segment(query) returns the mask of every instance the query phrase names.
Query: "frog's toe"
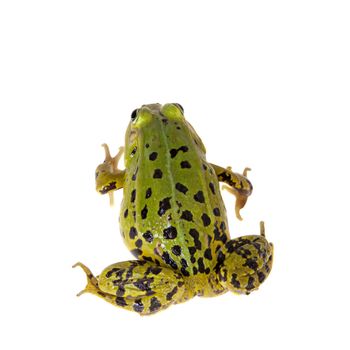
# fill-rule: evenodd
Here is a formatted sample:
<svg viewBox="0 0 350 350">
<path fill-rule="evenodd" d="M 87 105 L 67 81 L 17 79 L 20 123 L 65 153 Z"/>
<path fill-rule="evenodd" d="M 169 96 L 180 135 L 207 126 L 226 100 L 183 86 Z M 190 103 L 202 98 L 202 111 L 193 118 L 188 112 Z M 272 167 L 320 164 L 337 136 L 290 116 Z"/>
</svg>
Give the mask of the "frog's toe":
<svg viewBox="0 0 350 350">
<path fill-rule="evenodd" d="M 73 268 L 78 267 L 82 268 L 86 275 L 87 279 L 87 283 L 86 287 L 77 294 L 77 296 L 80 296 L 85 293 L 89 293 L 96 294 L 96 293 L 98 289 L 98 281 L 96 277 L 95 278 L 91 271 L 87 266 L 80 262 L 78 262 L 72 266 Z"/>
<path fill-rule="evenodd" d="M 119 169 L 118 168 L 118 164 L 124 152 L 124 147 L 119 147 L 118 153 L 113 157 L 112 157 L 110 153 L 109 146 L 105 143 L 101 145 L 104 148 L 105 152 L 105 161 L 103 162 L 109 162 L 111 165 L 113 174 L 114 173 L 116 173 L 121 170 Z"/>
<path fill-rule="evenodd" d="M 265 226 L 264 221 L 261 221 L 260 224 L 260 235 L 264 237 L 265 237 Z M 272 245 L 272 243 L 269 244 Z"/>
<path fill-rule="evenodd" d="M 221 189 L 226 190 L 230 193 L 236 196 L 235 211 L 236 218 L 242 221 L 243 219 L 240 213 L 240 210 L 244 207 L 247 202 L 248 198 L 246 195 L 242 195 L 234 189 L 226 185 L 223 185 Z"/>
<path fill-rule="evenodd" d="M 108 144 L 104 143 L 100 146 L 104 148 L 105 154 L 105 161 L 110 161 L 112 158 L 112 156 L 111 156 Z"/>
<path fill-rule="evenodd" d="M 247 177 L 248 173 L 248 171 L 251 171 L 251 168 L 247 167 L 243 170 L 243 176 Z"/>
</svg>

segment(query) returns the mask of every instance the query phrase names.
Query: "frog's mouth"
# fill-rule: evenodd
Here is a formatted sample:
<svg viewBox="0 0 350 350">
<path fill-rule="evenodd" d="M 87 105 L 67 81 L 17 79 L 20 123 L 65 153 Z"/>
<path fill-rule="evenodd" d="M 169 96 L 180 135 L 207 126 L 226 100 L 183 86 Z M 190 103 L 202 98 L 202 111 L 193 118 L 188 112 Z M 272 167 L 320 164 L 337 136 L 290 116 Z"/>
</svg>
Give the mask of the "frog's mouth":
<svg viewBox="0 0 350 350">
<path fill-rule="evenodd" d="M 105 186 L 100 190 L 99 191 L 101 194 L 105 194 L 112 190 L 115 190 L 116 188 L 116 182 L 114 182 L 116 181 L 112 182 Z"/>
</svg>

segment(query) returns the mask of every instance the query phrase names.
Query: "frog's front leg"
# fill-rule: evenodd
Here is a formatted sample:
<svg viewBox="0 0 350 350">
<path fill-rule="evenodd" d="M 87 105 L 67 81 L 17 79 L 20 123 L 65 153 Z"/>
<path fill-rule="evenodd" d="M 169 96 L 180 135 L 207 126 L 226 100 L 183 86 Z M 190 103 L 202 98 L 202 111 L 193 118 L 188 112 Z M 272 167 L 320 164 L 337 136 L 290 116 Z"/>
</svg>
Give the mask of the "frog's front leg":
<svg viewBox="0 0 350 350">
<path fill-rule="evenodd" d="M 94 277 L 90 270 L 86 266 L 81 263 L 77 263 L 73 267 L 80 266 L 86 274 L 88 283 L 84 290 L 79 293 L 78 296 L 87 292 L 98 296 L 110 303 L 128 310 L 137 312 L 141 315 L 150 315 L 166 308 L 173 304 L 179 303 L 185 300 L 188 293 L 185 293 L 188 288 L 181 274 L 178 273 L 171 269 L 157 265 L 153 263 L 137 260 L 117 263 L 105 268 L 99 277 Z"/>
<path fill-rule="evenodd" d="M 231 194 L 235 195 L 236 199 L 235 210 L 236 216 L 239 220 L 243 220 L 240 214 L 240 209 L 242 209 L 245 205 L 249 196 L 251 195 L 253 188 L 251 183 L 247 177 L 247 172 L 250 171 L 250 168 L 245 168 L 242 175 L 238 173 L 232 172 L 231 167 L 223 168 L 217 165 L 211 164 L 217 176 L 219 181 L 223 182 L 229 186 L 223 186 L 223 190 L 224 189 L 228 190 Z"/>
<path fill-rule="evenodd" d="M 252 235 L 244 236 L 228 241 L 218 254 L 218 260 L 217 271 L 219 280 L 222 285 L 229 290 L 236 293 L 243 293 L 248 294 L 253 291 L 258 289 L 260 285 L 267 277 L 271 271 L 273 258 L 273 245 L 266 240 L 265 235 L 264 223 L 261 221 L 260 226 L 261 231 L 259 235 Z"/>
<path fill-rule="evenodd" d="M 110 204 L 113 205 L 113 191 L 123 188 L 125 179 L 125 170 L 118 169 L 118 164 L 122 155 L 124 151 L 124 147 L 120 147 L 118 152 L 116 156 L 112 157 L 110 153 L 109 148 L 107 144 L 103 144 L 105 152 L 105 159 L 103 163 L 98 166 L 95 173 L 96 185 L 96 189 L 99 193 L 104 194 L 108 193 L 110 198 Z"/>
</svg>

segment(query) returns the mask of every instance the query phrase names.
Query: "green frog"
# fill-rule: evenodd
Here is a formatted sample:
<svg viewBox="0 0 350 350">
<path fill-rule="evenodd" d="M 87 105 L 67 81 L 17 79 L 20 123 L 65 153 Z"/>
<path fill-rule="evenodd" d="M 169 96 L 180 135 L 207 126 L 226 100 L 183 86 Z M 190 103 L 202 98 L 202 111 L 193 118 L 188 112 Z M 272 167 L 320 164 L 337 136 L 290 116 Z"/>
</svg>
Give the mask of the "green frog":
<svg viewBox="0 0 350 350">
<path fill-rule="evenodd" d="M 269 274 L 272 266 L 273 245 L 266 240 L 263 221 L 260 225 L 260 234 L 243 236 L 235 239 L 230 238 L 225 207 L 220 193 L 219 182 L 225 183 L 228 190 L 236 196 L 236 216 L 241 219 L 240 212 L 252 191 L 252 185 L 247 176 L 247 167 L 242 174 L 232 172 L 231 167 L 223 168 L 206 161 L 206 150 L 202 141 L 185 117 L 183 108 L 179 103 L 164 104 L 149 104 L 133 111 L 126 133 L 125 148 L 121 148 L 115 157 L 111 156 L 108 146 L 104 145 L 106 160 L 96 168 L 96 188 L 99 193 L 113 195 L 113 191 L 123 188 L 123 197 L 120 213 L 120 224 L 121 234 L 126 245 L 136 259 L 113 264 L 104 269 L 96 278 L 87 267 L 80 262 L 74 265 L 82 267 L 87 277 L 87 286 L 78 295 L 87 292 L 96 295 L 117 306 L 144 315 L 153 314 L 174 304 L 181 303 L 196 296 L 209 297 L 220 295 L 228 291 L 247 294 L 257 289 Z M 118 163 L 125 150 L 125 170 L 118 169 Z"/>
</svg>

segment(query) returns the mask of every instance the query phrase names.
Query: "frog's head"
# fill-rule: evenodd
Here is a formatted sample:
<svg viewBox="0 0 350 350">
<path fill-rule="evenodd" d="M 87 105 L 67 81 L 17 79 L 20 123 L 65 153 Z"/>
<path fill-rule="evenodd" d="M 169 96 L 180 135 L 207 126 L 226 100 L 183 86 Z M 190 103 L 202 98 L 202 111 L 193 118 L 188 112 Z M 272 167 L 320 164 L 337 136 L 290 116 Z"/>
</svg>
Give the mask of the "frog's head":
<svg viewBox="0 0 350 350">
<path fill-rule="evenodd" d="M 164 141 L 164 135 L 172 142 L 191 139 L 200 152 L 205 153 L 205 148 L 200 138 L 189 123 L 185 120 L 183 107 L 177 103 L 170 103 L 162 105 L 157 103 L 145 105 L 135 110 L 131 113 L 131 119 L 126 133 L 125 144 L 125 162 L 126 168 L 133 157 L 134 157 L 140 148 L 147 148 L 151 145 L 160 147 Z"/>
</svg>

